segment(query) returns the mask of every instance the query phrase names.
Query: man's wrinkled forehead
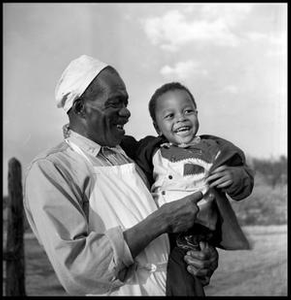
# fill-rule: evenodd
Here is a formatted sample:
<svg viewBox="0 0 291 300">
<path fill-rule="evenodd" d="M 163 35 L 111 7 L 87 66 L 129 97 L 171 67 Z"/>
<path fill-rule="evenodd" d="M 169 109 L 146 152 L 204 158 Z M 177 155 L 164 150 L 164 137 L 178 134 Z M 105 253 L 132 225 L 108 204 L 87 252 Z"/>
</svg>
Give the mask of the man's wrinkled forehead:
<svg viewBox="0 0 291 300">
<path fill-rule="evenodd" d="M 94 79 L 89 86 L 85 92 L 85 95 L 88 91 L 91 95 L 97 93 L 104 91 L 108 91 L 108 97 L 114 97 L 123 96 L 128 97 L 126 86 L 124 82 L 117 71 L 112 67 L 108 66 L 99 73 Z"/>
</svg>

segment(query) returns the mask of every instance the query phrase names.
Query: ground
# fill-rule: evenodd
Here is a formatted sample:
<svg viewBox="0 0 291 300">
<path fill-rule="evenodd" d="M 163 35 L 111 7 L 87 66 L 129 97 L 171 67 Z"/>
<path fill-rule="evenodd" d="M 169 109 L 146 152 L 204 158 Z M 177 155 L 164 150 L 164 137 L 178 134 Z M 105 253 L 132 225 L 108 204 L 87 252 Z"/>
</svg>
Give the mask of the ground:
<svg viewBox="0 0 291 300">
<path fill-rule="evenodd" d="M 244 227 L 244 230 L 252 242 L 253 246 L 253 250 L 235 251 L 229 251 L 219 250 L 219 266 L 212 277 L 210 285 L 205 288 L 206 296 L 287 296 L 287 225 L 279 226 L 252 226 Z M 68 296 L 60 284 L 45 254 L 34 237 L 32 233 L 25 233 L 25 240 L 26 278 L 26 292 L 28 296 Z"/>
</svg>

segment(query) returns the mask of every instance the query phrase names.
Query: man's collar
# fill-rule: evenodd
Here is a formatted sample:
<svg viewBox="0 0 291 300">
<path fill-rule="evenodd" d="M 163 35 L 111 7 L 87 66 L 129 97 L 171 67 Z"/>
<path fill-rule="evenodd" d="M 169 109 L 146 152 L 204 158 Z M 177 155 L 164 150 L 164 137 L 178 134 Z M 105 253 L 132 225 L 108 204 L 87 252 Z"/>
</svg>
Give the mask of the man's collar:
<svg viewBox="0 0 291 300">
<path fill-rule="evenodd" d="M 67 139 L 75 144 L 83 150 L 88 153 L 96 157 L 99 153 L 102 147 L 102 146 L 95 142 L 85 137 L 70 129 L 70 134 L 68 138 Z M 118 145 L 115 147 L 107 147 L 117 152 L 122 152 L 122 150 L 120 146 Z"/>
</svg>

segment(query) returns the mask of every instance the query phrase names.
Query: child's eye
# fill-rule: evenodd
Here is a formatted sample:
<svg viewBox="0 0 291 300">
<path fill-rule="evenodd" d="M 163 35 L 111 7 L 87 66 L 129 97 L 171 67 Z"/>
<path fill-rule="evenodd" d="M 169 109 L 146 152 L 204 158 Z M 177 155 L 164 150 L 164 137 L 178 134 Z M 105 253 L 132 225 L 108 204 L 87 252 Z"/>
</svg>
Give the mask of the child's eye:
<svg viewBox="0 0 291 300">
<path fill-rule="evenodd" d="M 171 113 L 164 116 L 165 119 L 169 119 L 173 117 L 173 114 Z"/>
<path fill-rule="evenodd" d="M 194 110 L 192 109 L 187 109 L 186 111 L 185 109 L 185 114 L 190 114 L 194 112 Z"/>
</svg>

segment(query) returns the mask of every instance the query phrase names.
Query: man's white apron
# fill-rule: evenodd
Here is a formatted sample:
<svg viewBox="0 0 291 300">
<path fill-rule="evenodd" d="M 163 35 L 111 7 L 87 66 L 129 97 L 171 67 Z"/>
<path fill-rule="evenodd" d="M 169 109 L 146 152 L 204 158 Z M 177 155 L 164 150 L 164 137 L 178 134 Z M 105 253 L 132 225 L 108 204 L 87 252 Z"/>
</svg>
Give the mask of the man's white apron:
<svg viewBox="0 0 291 300">
<path fill-rule="evenodd" d="M 96 182 L 91 194 L 89 201 L 90 205 L 89 214 L 89 224 L 90 230 L 102 233 L 110 228 L 118 226 L 125 230 L 135 225 L 144 219 L 150 214 L 158 208 L 146 186 L 137 172 L 134 163 L 130 163 L 118 166 L 95 167 L 89 157 L 76 145 L 67 141 L 73 149 L 84 157 L 91 166 L 95 177 Z M 135 259 L 135 270 L 132 277 L 127 281 L 125 285 L 116 290 L 111 292 L 110 295 L 127 295 L 131 296 L 146 295 L 152 296 L 157 295 L 165 296 L 166 274 L 166 268 L 168 259 L 169 245 L 167 234 L 163 234 L 150 243 Z"/>
</svg>

